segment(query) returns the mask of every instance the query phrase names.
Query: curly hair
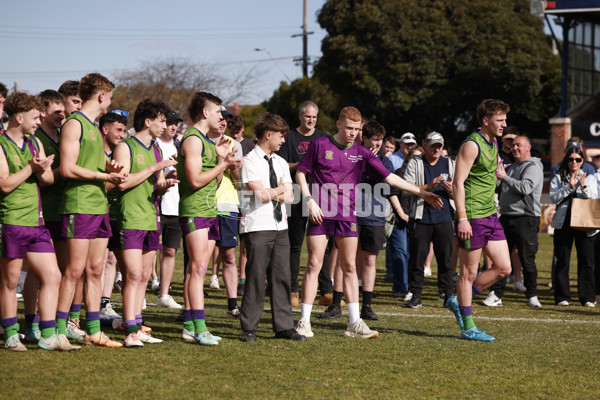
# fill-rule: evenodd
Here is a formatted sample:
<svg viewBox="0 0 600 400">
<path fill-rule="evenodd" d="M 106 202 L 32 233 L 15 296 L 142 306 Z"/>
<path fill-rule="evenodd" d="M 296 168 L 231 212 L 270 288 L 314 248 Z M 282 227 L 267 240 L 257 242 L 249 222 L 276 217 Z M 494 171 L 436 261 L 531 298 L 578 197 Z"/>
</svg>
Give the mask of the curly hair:
<svg viewBox="0 0 600 400">
<path fill-rule="evenodd" d="M 79 84 L 79 95 L 83 102 L 85 102 L 92 98 L 93 95 L 101 91 L 111 91 L 116 87 L 112 82 L 102 75 L 98 73 L 90 73 L 82 78 Z"/>
<path fill-rule="evenodd" d="M 6 101 L 4 109 L 6 113 L 10 116 L 23 112 L 26 112 L 35 109 L 42 110 L 42 105 L 38 97 L 29 94 L 24 92 L 15 92 L 10 95 Z"/>
</svg>

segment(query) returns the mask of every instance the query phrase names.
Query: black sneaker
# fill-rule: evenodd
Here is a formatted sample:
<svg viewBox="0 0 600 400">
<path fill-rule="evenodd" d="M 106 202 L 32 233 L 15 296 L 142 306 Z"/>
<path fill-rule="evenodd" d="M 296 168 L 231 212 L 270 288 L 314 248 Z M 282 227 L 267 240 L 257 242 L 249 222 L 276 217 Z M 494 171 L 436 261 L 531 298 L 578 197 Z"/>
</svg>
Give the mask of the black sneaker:
<svg viewBox="0 0 600 400">
<path fill-rule="evenodd" d="M 378 316 L 377 315 L 372 309 L 371 305 L 363 305 L 362 310 L 361 308 L 361 313 L 360 317 L 364 320 L 378 320 Z"/>
<path fill-rule="evenodd" d="M 300 334 L 294 329 L 290 329 L 288 330 L 280 331 L 275 333 L 275 338 L 279 339 L 283 339 L 297 341 L 305 341 L 306 337 L 305 336 Z"/>
<path fill-rule="evenodd" d="M 244 290 L 244 285 L 242 284 L 238 284 L 237 289 L 237 296 L 239 297 L 243 296 Z"/>
<path fill-rule="evenodd" d="M 248 343 L 257 341 L 256 331 L 244 331 L 242 336 L 241 341 Z"/>
<path fill-rule="evenodd" d="M 422 306 L 421 298 L 420 295 L 416 294 L 414 294 L 411 300 L 406 303 L 404 307 L 416 309 L 417 308 L 421 308 Z"/>
<path fill-rule="evenodd" d="M 342 316 L 342 312 L 341 307 L 336 305 L 332 304 L 321 314 L 321 318 L 324 319 L 332 319 L 341 318 Z"/>
<path fill-rule="evenodd" d="M 182 309 L 179 314 L 176 318 L 176 321 L 184 321 L 184 310 Z"/>
</svg>

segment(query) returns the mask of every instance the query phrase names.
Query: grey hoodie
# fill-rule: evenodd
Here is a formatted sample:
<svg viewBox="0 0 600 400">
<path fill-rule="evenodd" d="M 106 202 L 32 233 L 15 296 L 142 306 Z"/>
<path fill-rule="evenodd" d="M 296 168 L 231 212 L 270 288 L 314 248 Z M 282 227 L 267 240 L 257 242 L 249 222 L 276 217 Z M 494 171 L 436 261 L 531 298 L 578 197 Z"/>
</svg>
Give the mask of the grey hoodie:
<svg viewBox="0 0 600 400">
<path fill-rule="evenodd" d="M 543 183 L 543 167 L 540 159 L 536 157 L 532 157 L 522 162 L 514 163 L 507 169 L 505 178 L 498 182 L 499 190 L 499 206 L 501 215 L 514 216 L 528 216 L 541 217 L 541 205 L 540 201 Z"/>
</svg>

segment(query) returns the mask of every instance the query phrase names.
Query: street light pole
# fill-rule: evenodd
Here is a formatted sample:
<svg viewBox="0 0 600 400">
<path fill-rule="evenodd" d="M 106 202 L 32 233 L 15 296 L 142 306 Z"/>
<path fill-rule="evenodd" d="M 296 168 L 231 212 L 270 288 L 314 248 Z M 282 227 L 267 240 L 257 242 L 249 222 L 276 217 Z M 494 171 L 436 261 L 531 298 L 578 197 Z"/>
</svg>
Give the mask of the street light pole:
<svg viewBox="0 0 600 400">
<path fill-rule="evenodd" d="M 279 64 L 272 56 L 270 52 L 265 48 L 255 48 L 254 50 L 258 52 L 263 51 L 267 53 L 269 57 L 276 65 L 282 73 L 286 78 L 288 82 L 291 82 L 290 78 L 287 75 Z"/>
</svg>

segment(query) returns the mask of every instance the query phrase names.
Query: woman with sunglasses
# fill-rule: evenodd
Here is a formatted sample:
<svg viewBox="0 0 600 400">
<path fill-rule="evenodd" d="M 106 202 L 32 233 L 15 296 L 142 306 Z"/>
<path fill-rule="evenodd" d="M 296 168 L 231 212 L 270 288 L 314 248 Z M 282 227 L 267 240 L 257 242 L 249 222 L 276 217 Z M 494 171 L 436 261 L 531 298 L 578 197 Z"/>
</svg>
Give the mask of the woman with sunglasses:
<svg viewBox="0 0 600 400">
<path fill-rule="evenodd" d="M 580 170 L 584 161 L 580 147 L 569 147 L 565 152 L 565 157 L 561 163 L 558 172 L 553 178 L 550 185 L 550 200 L 556 204 L 556 212 L 552 221 L 551 226 L 555 228 L 554 239 L 554 253 L 557 258 L 556 266 L 553 272 L 554 296 L 556 304 L 560 306 L 568 306 L 570 298 L 569 279 L 569 268 L 571 251 L 574 239 L 577 252 L 578 293 L 580 302 L 583 306 L 594 307 L 595 295 L 594 272 L 594 236 L 598 231 L 586 232 L 572 229 L 570 225 L 572 198 L 598 198 L 598 184 L 595 175 L 588 175 Z"/>
</svg>

